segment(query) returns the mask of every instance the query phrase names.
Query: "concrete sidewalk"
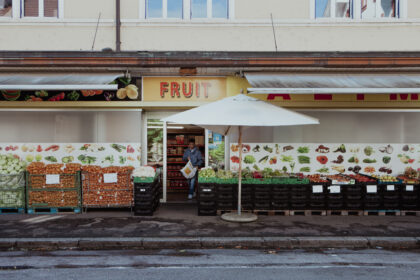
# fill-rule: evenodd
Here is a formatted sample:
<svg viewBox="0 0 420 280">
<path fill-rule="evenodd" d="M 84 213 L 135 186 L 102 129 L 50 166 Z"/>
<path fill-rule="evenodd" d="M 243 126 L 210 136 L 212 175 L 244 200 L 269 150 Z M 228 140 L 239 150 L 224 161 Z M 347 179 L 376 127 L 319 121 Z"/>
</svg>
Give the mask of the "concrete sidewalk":
<svg viewBox="0 0 420 280">
<path fill-rule="evenodd" d="M 79 215 L 0 215 L 0 247 L 7 249 L 13 248 L 28 249 L 44 244 L 45 248 L 57 249 L 64 248 L 89 249 L 111 248 L 115 249 L 128 248 L 209 248 L 241 246 L 251 248 L 266 248 L 270 247 L 285 248 L 335 247 L 360 248 L 386 247 L 393 248 L 417 248 L 420 235 L 420 217 L 410 216 L 260 216 L 257 222 L 246 224 L 235 224 L 222 221 L 219 217 L 198 217 L 195 205 L 181 205 L 163 205 L 153 217 L 135 217 L 128 211 L 109 212 L 93 211 Z"/>
</svg>

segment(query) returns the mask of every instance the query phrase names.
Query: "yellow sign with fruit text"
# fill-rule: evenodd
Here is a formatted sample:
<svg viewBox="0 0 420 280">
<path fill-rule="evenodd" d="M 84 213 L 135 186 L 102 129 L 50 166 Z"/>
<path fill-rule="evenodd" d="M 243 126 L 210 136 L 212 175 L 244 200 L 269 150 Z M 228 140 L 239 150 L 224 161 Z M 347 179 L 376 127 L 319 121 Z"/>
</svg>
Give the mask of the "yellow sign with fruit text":
<svg viewBox="0 0 420 280">
<path fill-rule="evenodd" d="M 226 78 L 220 77 L 143 77 L 142 101 L 149 101 L 156 102 L 160 101 L 171 102 L 171 101 L 178 102 L 211 102 L 222 99 L 227 96 L 226 83 Z"/>
</svg>

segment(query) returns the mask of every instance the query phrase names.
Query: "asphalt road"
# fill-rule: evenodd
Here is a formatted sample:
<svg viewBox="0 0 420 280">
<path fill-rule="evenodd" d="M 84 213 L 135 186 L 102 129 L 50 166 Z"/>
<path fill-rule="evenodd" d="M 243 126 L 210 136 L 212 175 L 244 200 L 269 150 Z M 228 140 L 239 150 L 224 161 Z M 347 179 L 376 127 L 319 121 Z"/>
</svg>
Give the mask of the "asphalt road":
<svg viewBox="0 0 420 280">
<path fill-rule="evenodd" d="M 376 250 L 343 250 L 309 251 L 267 251 L 245 250 L 219 250 L 170 250 L 148 251 L 80 251 L 34 252 L 0 252 L 0 279 L 18 280 L 78 279 L 100 280 L 109 279 L 151 279 L 155 280 L 164 279 L 239 279 L 243 280 L 252 279 L 320 279 L 324 280 L 333 279 L 360 279 L 379 280 L 390 279 L 399 280 L 420 279 L 420 252 L 411 252 Z"/>
</svg>

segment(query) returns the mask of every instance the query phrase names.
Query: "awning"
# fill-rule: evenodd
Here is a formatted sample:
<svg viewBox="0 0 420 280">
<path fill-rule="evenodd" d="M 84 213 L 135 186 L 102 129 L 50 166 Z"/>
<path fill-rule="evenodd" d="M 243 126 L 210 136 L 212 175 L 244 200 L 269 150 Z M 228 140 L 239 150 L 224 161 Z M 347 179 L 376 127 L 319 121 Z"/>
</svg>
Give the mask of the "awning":
<svg viewBox="0 0 420 280">
<path fill-rule="evenodd" d="M 0 73 L 0 90 L 91 90 L 115 90 L 119 87 L 115 84 L 109 84 L 117 78 L 124 75 L 120 73 L 44 73 L 34 74 L 30 73 Z"/>
<path fill-rule="evenodd" d="M 248 89 L 248 93 L 257 94 L 321 94 L 379 94 L 420 93 L 420 75 L 416 74 L 344 74 L 334 74 L 330 73 L 326 74 L 288 73 L 245 73 L 246 78 L 252 87 Z"/>
</svg>

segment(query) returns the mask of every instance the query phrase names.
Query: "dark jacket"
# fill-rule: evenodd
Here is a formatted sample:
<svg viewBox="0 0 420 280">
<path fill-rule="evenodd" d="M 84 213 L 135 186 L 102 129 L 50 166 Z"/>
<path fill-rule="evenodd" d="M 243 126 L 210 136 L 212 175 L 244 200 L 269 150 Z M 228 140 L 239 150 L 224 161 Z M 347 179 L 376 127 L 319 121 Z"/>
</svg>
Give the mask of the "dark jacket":
<svg viewBox="0 0 420 280">
<path fill-rule="evenodd" d="M 189 148 L 185 150 L 183 158 L 183 161 L 188 162 L 188 157 L 190 157 L 191 162 L 194 167 L 199 166 L 197 167 L 201 167 L 203 165 L 203 161 L 202 156 L 200 150 L 196 147 L 192 150 L 189 149 Z"/>
</svg>

